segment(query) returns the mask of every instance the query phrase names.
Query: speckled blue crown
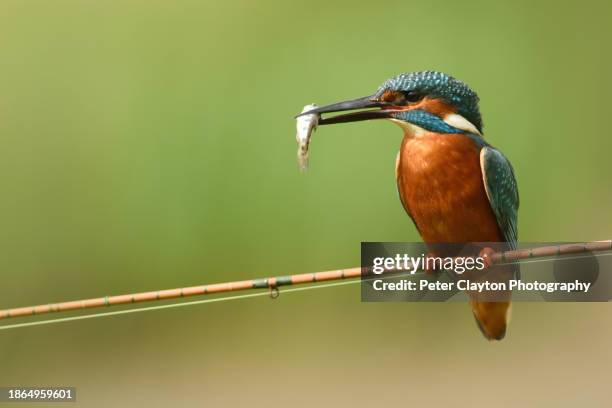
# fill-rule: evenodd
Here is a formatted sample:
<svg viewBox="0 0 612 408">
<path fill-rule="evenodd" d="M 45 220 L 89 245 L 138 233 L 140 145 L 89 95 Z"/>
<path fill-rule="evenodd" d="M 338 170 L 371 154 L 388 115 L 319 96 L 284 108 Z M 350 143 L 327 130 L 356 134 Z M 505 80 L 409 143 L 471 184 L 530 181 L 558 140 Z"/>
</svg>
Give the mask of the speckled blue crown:
<svg viewBox="0 0 612 408">
<path fill-rule="evenodd" d="M 464 83 L 446 74 L 435 71 L 422 71 L 418 72 L 403 73 L 385 81 L 379 88 L 375 95 L 379 97 L 386 91 L 399 91 L 403 92 L 414 91 L 433 97 L 442 98 L 456 108 L 458 112 L 473 124 L 482 132 L 482 121 L 478 106 L 479 99 L 476 93 L 472 90 Z"/>
</svg>

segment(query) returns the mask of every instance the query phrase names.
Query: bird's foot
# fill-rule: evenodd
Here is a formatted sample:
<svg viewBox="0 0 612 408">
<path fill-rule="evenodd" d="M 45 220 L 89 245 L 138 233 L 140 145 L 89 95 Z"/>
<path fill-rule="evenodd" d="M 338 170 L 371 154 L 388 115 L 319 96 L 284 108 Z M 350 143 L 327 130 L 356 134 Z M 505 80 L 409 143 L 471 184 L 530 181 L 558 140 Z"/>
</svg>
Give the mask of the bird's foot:
<svg viewBox="0 0 612 408">
<path fill-rule="evenodd" d="M 488 247 L 484 247 L 479 253 L 479 257 L 482 258 L 485 266 L 487 268 L 491 267 L 493 265 L 493 261 L 491 257 L 495 252 L 492 248 Z"/>
</svg>

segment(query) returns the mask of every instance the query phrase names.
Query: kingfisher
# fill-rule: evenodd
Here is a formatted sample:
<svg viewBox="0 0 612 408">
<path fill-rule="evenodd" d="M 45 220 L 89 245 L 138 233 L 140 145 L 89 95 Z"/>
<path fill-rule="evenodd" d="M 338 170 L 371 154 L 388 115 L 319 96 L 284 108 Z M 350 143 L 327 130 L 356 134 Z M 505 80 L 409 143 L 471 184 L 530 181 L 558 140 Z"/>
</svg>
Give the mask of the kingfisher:
<svg viewBox="0 0 612 408">
<path fill-rule="evenodd" d="M 319 107 L 304 113 L 321 115 L 334 112 L 353 111 L 319 119 L 319 125 L 326 125 L 386 118 L 400 126 L 404 134 L 396 160 L 395 174 L 400 201 L 431 253 L 440 256 L 457 256 L 457 250 L 447 246 L 435 244 L 451 243 L 470 244 L 479 249 L 478 255 L 484 256 L 491 252 L 491 248 L 476 243 L 501 243 L 501 249 L 515 249 L 517 245 L 517 219 L 519 203 L 518 189 L 512 165 L 506 157 L 484 139 L 482 118 L 479 109 L 479 97 L 469 86 L 447 74 L 435 71 L 420 71 L 400 74 L 385 81 L 373 95 Z M 478 326 L 487 340 L 500 340 L 505 336 L 510 310 L 510 296 L 508 291 L 502 301 L 484 301 L 477 296 L 468 295 L 472 311 Z M 510 265 L 501 270 L 505 277 L 518 275 L 518 266 Z"/>
</svg>

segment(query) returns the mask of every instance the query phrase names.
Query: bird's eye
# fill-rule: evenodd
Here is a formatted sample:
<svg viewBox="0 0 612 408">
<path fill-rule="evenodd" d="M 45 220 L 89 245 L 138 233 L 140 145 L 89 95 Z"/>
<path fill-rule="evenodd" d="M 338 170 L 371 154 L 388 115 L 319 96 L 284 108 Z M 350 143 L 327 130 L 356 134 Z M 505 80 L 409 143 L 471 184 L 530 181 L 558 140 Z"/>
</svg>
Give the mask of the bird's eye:
<svg viewBox="0 0 612 408">
<path fill-rule="evenodd" d="M 420 93 L 413 91 L 407 91 L 409 92 L 404 92 L 404 96 L 407 102 L 413 103 L 418 102 L 423 99 L 424 95 Z"/>
</svg>

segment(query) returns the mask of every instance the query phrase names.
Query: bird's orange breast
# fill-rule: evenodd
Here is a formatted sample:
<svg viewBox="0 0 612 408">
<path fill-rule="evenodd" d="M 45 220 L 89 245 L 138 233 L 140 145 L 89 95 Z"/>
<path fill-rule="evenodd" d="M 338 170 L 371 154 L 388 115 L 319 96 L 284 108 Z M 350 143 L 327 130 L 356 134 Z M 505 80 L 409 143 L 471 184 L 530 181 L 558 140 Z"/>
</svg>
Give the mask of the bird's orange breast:
<svg viewBox="0 0 612 408">
<path fill-rule="evenodd" d="M 398 158 L 396 172 L 399 194 L 404 207 L 413 219 L 424 241 L 429 243 L 474 242 L 496 242 L 503 241 L 503 237 L 485 191 L 479 156 L 480 148 L 469 138 L 462 134 L 439 134 L 430 132 L 417 136 L 406 136 L 402 143 Z"/>
</svg>

